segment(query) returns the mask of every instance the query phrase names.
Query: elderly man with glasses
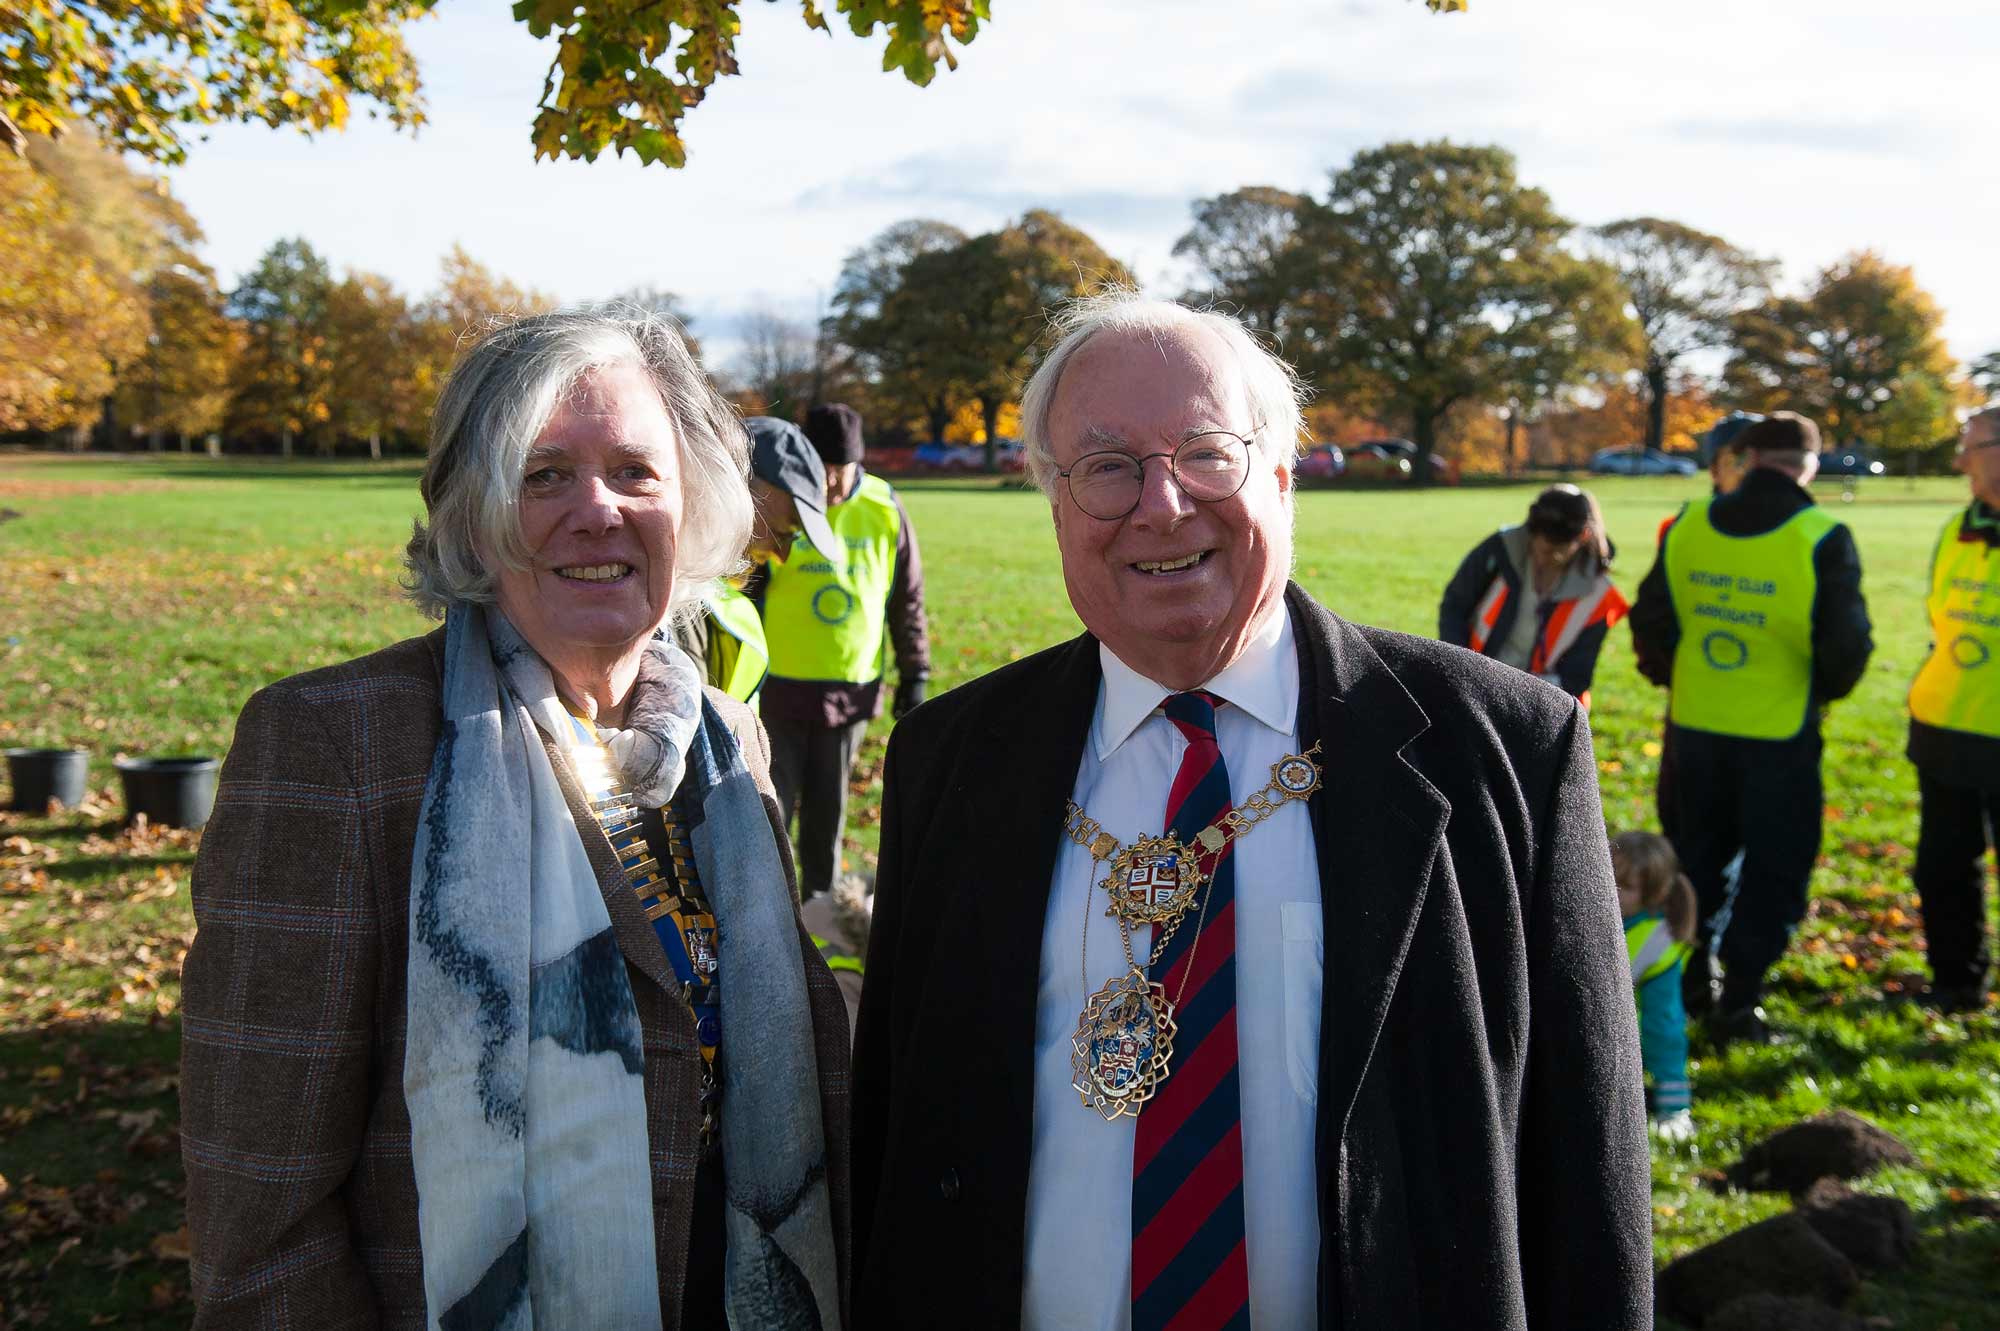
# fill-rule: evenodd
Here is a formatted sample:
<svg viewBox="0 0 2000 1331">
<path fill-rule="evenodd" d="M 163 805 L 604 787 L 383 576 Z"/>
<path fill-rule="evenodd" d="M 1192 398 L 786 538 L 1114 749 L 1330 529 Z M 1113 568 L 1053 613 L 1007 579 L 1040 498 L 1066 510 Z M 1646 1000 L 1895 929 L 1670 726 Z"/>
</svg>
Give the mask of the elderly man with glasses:
<svg viewBox="0 0 2000 1331">
<path fill-rule="evenodd" d="M 1932 647 L 1911 688 L 1908 755 L 1918 769 L 1921 822 L 1914 881 L 1921 898 L 1934 1005 L 1947 1012 L 1971 1012 L 1987 1006 L 1992 964 L 1985 900 L 1985 859 L 2000 825 L 2000 407 L 1975 414 L 1963 427 L 1955 466 L 1968 478 L 1971 502 L 1947 521 L 1935 547 L 1926 605 L 1933 630 Z"/>
<path fill-rule="evenodd" d="M 1346 623 L 1290 581 L 1299 388 L 1289 370 L 1228 317 L 1117 294 L 1079 303 L 1023 396 L 1029 464 L 1049 500 L 1069 599 L 1088 631 L 920 707 L 891 736 L 875 912 L 854 1079 L 858 1326 L 1159 1327 L 1637 1328 L 1651 1324 L 1648 1173 L 1635 1020 L 1585 715 L 1562 690 L 1461 649 Z"/>
</svg>

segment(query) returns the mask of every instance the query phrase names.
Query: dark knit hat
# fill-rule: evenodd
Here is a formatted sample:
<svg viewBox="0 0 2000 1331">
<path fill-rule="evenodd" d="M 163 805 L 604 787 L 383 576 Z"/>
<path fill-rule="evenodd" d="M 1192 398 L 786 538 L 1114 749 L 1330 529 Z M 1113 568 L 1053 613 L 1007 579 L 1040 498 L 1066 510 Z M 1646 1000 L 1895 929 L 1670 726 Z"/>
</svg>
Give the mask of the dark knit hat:
<svg viewBox="0 0 2000 1331">
<path fill-rule="evenodd" d="M 827 465 L 833 466 L 861 462 L 864 454 L 862 419 L 857 411 L 846 404 L 817 404 L 809 409 L 804 427 L 805 433 Z"/>
<path fill-rule="evenodd" d="M 1793 412 L 1779 411 L 1744 428 L 1730 443 L 1734 451 L 1770 453 L 1791 452 L 1818 454 L 1821 449 L 1820 433 L 1812 421 Z"/>
</svg>

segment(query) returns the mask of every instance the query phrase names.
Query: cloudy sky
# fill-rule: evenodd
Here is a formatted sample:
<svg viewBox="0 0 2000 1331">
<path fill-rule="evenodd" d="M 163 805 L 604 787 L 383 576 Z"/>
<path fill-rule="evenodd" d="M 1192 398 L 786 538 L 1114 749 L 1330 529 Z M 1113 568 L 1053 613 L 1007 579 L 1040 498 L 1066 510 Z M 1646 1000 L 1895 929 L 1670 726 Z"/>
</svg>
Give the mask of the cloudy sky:
<svg viewBox="0 0 2000 1331">
<path fill-rule="evenodd" d="M 411 29 L 428 90 L 430 123 L 413 137 L 358 118 L 348 133 L 315 138 L 245 126 L 216 129 L 172 180 L 208 233 L 210 262 L 231 283 L 275 237 L 303 234 L 337 266 L 379 271 L 414 293 L 433 286 L 441 254 L 455 242 L 508 277 L 580 300 L 648 284 L 683 293 L 704 339 L 726 346 L 733 319 L 758 306 L 808 316 L 831 289 L 843 255 L 891 222 L 922 215 L 983 231 L 1035 205 L 1057 209 L 1170 295 L 1182 277 L 1170 255 L 1193 199 L 1256 183 L 1315 191 L 1357 150 L 1392 139 L 1445 137 L 1504 145 L 1567 215 L 1586 224 L 1643 214 L 1675 218 L 1781 260 L 1792 284 L 1848 251 L 1869 246 L 1908 265 L 1946 307 L 1951 346 L 1962 359 L 2000 346 L 2000 173 L 1992 169 L 2000 5 L 1972 0 L 1472 0 L 1471 14 L 1434 17 L 1412 0 L 993 0 L 993 19 L 950 72 L 922 90 L 879 70 L 881 41 L 808 32 L 794 4 L 745 0 L 739 76 L 722 80 L 685 124 L 691 164 L 680 172 L 607 157 L 594 164 L 534 162 L 527 132 L 553 45 L 536 42 L 498 3 L 442 0 L 438 16 Z"/>
</svg>

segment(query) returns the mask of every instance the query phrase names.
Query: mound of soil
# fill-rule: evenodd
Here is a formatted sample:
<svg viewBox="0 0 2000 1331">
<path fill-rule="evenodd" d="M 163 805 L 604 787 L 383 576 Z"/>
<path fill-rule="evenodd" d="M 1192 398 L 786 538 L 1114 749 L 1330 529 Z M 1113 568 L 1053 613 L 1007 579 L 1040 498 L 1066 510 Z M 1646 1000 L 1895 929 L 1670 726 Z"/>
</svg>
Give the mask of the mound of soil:
<svg viewBox="0 0 2000 1331">
<path fill-rule="evenodd" d="M 1704 1331 L 1870 1331 L 1869 1324 L 1863 1319 L 1813 1300 L 1768 1294 L 1754 1294 L 1736 1300 L 1719 1310 L 1706 1322 Z"/>
<path fill-rule="evenodd" d="M 1833 1246 L 1858 1267 L 1876 1271 L 1898 1268 L 1909 1262 L 1917 1242 L 1914 1215 L 1901 1199 L 1855 1192 L 1834 1178 L 1821 1179 L 1799 1199 L 1797 1213 Z"/>
<path fill-rule="evenodd" d="M 1699 1326 L 1729 1305 L 1754 1294 L 1797 1296 L 1834 1306 L 1845 1301 L 1859 1282 L 1854 1265 L 1797 1212 L 1789 1212 L 1758 1223 L 1677 1259 L 1657 1275 L 1655 1296 L 1660 1310 L 1677 1320 Z"/>
<path fill-rule="evenodd" d="M 1861 1177 L 1887 1166 L 1917 1164 L 1916 1155 L 1898 1138 L 1847 1110 L 1836 1111 L 1791 1125 L 1749 1149 L 1725 1177 L 1731 1186 L 1746 1190 L 1803 1193 L 1823 1178 L 1851 1179 Z"/>
</svg>

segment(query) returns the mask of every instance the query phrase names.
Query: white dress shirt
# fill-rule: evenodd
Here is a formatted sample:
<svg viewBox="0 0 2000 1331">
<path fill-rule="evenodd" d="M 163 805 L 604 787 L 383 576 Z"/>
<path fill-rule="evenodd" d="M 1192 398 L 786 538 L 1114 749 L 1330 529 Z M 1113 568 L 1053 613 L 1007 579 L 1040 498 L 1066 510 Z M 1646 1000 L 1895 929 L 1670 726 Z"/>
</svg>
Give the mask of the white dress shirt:
<svg viewBox="0 0 2000 1331">
<path fill-rule="evenodd" d="M 1307 808 L 1296 800 L 1234 842 L 1237 1011 L 1248 1278 L 1253 1325 L 1299 1329 L 1317 1324 L 1318 1222 L 1315 1141 L 1322 969 L 1322 904 L 1313 834 Z M 1104 875 L 1086 850 L 1066 840 L 1057 858 L 1044 928 L 1037 1006 L 1033 1141 L 1027 1201 L 1023 1325 L 1031 1331 L 1122 1331 L 1130 1325 L 1131 1199 L 1135 1120 L 1128 1115 L 1108 1124 L 1072 1088 L 1071 1043 L 1086 997 L 1126 968 L 1117 924 L 1096 884 Z M 1157 708 L 1172 691 L 1148 679 L 1100 646 L 1103 680 L 1073 792 L 1076 802 L 1122 844 L 1164 831 L 1167 797 L 1188 742 Z M 1280 606 L 1239 659 L 1202 687 L 1229 703 L 1217 712 L 1217 736 L 1235 804 L 1270 782 L 1273 765 L 1295 751 L 1299 677 L 1290 615 Z M 1133 952 L 1142 965 L 1150 950 L 1152 929 L 1133 930 Z M 1089 974 L 1079 973 L 1087 928 Z"/>
</svg>

